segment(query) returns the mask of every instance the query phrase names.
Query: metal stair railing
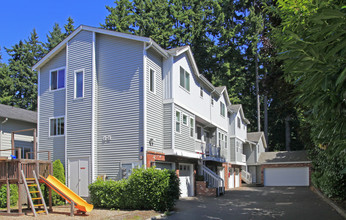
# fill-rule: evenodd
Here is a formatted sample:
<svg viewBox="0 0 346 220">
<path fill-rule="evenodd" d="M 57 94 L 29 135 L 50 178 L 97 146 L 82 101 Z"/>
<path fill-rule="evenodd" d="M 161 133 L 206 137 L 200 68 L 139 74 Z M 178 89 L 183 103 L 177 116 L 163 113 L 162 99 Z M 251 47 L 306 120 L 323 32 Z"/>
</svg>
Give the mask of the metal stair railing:
<svg viewBox="0 0 346 220">
<path fill-rule="evenodd" d="M 223 194 L 225 189 L 224 184 L 224 180 L 219 176 L 207 167 L 204 165 L 203 164 L 202 169 L 203 174 L 205 181 L 209 184 L 207 185 L 216 188 L 222 187 L 222 192 Z M 218 191 L 218 195 L 222 194 L 221 193 L 219 189 Z"/>
<path fill-rule="evenodd" d="M 241 178 L 245 183 L 250 184 L 252 183 L 252 177 L 250 173 L 244 170 L 242 170 L 241 173 Z"/>
</svg>

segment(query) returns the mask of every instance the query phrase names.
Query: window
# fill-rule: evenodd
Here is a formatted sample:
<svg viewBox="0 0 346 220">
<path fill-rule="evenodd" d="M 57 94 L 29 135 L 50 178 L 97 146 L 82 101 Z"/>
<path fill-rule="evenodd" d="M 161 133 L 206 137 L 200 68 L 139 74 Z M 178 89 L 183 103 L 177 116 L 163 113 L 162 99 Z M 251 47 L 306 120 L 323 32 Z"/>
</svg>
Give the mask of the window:
<svg viewBox="0 0 346 220">
<path fill-rule="evenodd" d="M 221 133 L 219 131 L 218 136 L 219 146 L 221 146 Z"/>
<path fill-rule="evenodd" d="M 149 82 L 149 88 L 151 92 L 155 93 L 155 71 L 152 69 L 150 69 Z"/>
<path fill-rule="evenodd" d="M 200 140 L 201 140 L 202 132 L 202 128 L 199 126 L 197 126 L 197 139 Z"/>
<path fill-rule="evenodd" d="M 176 111 L 176 132 L 179 132 L 180 134 L 180 112 L 178 111 Z"/>
<path fill-rule="evenodd" d="M 58 118 L 51 118 L 50 121 L 50 136 L 55 136 L 64 135 L 64 117 L 60 117 Z"/>
<path fill-rule="evenodd" d="M 212 95 L 211 98 L 211 105 L 214 106 L 214 99 Z"/>
<path fill-rule="evenodd" d="M 227 142 L 227 136 L 225 134 L 225 148 L 227 148 L 228 147 Z"/>
<path fill-rule="evenodd" d="M 200 87 L 200 97 L 204 97 L 203 96 L 204 91 L 203 93 L 203 87 Z"/>
<path fill-rule="evenodd" d="M 190 118 L 190 137 L 194 137 L 194 119 L 192 118 Z"/>
<path fill-rule="evenodd" d="M 225 104 L 221 102 L 220 103 L 220 114 L 223 116 L 225 116 Z"/>
<path fill-rule="evenodd" d="M 238 128 L 241 128 L 241 122 L 240 117 L 237 117 L 237 124 Z"/>
<path fill-rule="evenodd" d="M 187 90 L 190 91 L 190 74 L 181 67 L 180 68 L 180 86 L 181 86 Z"/>
<path fill-rule="evenodd" d="M 183 123 L 184 125 L 188 125 L 187 122 L 188 124 L 188 119 L 187 115 L 183 114 Z"/>
<path fill-rule="evenodd" d="M 75 96 L 73 97 L 78 98 L 83 98 L 84 96 L 84 70 L 79 70 L 75 71 Z"/>
<path fill-rule="evenodd" d="M 50 89 L 51 91 L 59 89 L 61 89 L 65 88 L 65 70 L 64 68 L 60 68 L 62 69 L 52 70 L 50 73 Z"/>
</svg>

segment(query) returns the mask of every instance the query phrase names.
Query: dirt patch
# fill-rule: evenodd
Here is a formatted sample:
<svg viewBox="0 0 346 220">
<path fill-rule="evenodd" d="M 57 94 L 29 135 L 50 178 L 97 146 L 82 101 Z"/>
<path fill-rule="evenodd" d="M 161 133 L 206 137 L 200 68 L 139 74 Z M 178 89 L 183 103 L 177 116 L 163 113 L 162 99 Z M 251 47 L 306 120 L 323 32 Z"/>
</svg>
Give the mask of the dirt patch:
<svg viewBox="0 0 346 220">
<path fill-rule="evenodd" d="M 47 215 L 42 213 L 37 215 L 39 216 L 35 219 L 44 219 L 55 220 L 59 220 L 67 218 L 72 220 L 77 219 L 85 219 L 106 220 L 110 219 L 129 220 L 141 220 L 150 218 L 159 215 L 160 213 L 150 210 L 113 210 L 99 209 L 95 209 L 85 215 L 79 214 L 75 211 L 75 217 L 70 217 L 70 205 L 66 205 L 62 206 L 53 207 L 53 211 Z M 6 220 L 30 219 L 33 217 L 33 213 L 29 210 L 23 210 L 26 214 L 26 215 L 18 217 L 1 216 L 1 219 Z"/>
</svg>

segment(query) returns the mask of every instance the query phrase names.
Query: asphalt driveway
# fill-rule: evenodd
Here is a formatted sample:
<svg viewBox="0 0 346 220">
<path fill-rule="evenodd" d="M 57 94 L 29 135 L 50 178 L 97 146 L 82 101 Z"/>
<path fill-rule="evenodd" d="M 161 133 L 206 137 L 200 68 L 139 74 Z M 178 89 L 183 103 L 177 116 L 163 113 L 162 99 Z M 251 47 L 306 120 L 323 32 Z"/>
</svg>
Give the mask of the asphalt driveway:
<svg viewBox="0 0 346 220">
<path fill-rule="evenodd" d="M 235 190 L 227 191 L 224 196 L 218 197 L 195 197 L 179 200 L 176 207 L 176 212 L 167 218 L 171 220 L 178 219 L 190 220 L 195 219 L 230 219 L 234 220 L 245 219 L 271 219 L 316 220 L 324 220 L 345 219 L 307 187 L 242 187 Z"/>
</svg>

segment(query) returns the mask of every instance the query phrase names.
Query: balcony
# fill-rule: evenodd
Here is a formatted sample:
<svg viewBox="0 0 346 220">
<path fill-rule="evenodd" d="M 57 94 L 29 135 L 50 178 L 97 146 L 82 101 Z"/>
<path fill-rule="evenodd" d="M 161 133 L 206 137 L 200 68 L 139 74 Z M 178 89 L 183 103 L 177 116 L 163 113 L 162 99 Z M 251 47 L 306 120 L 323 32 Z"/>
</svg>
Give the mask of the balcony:
<svg viewBox="0 0 346 220">
<path fill-rule="evenodd" d="M 195 152 L 203 154 L 202 155 L 202 159 L 209 160 L 217 161 L 221 162 L 225 162 L 225 158 L 226 154 L 223 151 L 221 147 L 217 147 L 215 144 L 209 143 L 205 143 L 201 141 L 197 140 L 196 142 L 195 140 Z"/>
</svg>

